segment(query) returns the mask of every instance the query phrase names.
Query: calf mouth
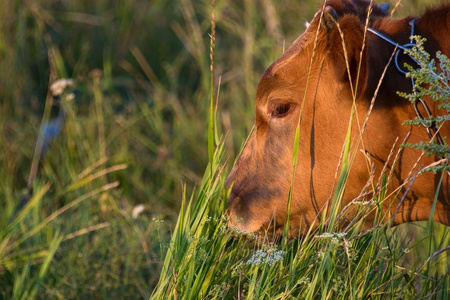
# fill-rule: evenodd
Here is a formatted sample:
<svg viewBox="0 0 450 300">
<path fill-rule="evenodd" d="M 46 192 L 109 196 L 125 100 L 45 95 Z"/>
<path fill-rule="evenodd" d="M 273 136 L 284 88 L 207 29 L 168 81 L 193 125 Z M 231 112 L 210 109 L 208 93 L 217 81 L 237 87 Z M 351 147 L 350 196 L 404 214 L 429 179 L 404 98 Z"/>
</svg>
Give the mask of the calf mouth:
<svg viewBox="0 0 450 300">
<path fill-rule="evenodd" d="M 273 218 L 268 222 L 261 225 L 258 229 L 250 231 L 247 230 L 238 224 L 243 223 L 243 221 L 240 222 L 235 220 L 234 221 L 230 220 L 229 213 L 228 214 L 228 227 L 235 233 L 240 237 L 245 236 L 256 238 L 261 241 L 278 244 L 282 240 L 284 233 L 284 229 L 286 224 L 277 222 L 275 222 L 275 218 Z M 290 239 L 299 239 L 298 230 L 294 229 L 289 230 L 288 237 Z"/>
</svg>

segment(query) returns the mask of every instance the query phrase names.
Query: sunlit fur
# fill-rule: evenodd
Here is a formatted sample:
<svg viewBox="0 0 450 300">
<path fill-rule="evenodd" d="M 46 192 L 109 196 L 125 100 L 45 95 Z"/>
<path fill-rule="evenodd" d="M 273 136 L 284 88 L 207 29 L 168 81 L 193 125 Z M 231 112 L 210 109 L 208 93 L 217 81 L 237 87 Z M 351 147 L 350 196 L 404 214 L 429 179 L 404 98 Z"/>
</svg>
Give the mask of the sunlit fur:
<svg viewBox="0 0 450 300">
<path fill-rule="evenodd" d="M 291 235 L 296 235 L 317 224 L 320 213 L 329 204 L 336 185 L 336 169 L 339 164 L 353 102 L 351 83 L 356 94 L 357 117 L 354 122 L 352 134 L 352 150 L 370 106 L 371 101 L 384 69 L 394 51 L 394 47 L 373 34 L 367 33 L 365 46 L 361 57 L 369 2 L 361 0 L 332 0 L 323 6 L 331 6 L 337 14 L 337 25 L 331 28 L 321 25 L 322 11 L 318 12 L 306 30 L 290 47 L 286 52 L 265 71 L 257 88 L 255 116 L 255 128 L 246 146 L 227 180 L 228 187 L 234 183 L 228 202 L 230 222 L 241 229 L 252 232 L 263 231 L 269 226 L 276 226 L 281 229 L 285 221 L 288 195 L 293 171 L 292 163 L 294 138 L 303 99 L 305 102 L 301 120 L 298 159 L 293 189 L 291 211 Z M 386 166 L 386 175 L 393 174 L 384 205 L 385 222 L 391 220 L 393 224 L 429 219 L 437 183 L 441 175 L 428 173 L 411 178 L 419 169 L 434 162 L 438 158 L 422 156 L 416 167 L 417 161 L 421 155 L 420 151 L 409 149 L 399 150 L 400 145 L 408 135 L 407 143 L 416 143 L 429 138 L 424 128 L 401 125 L 403 121 L 416 117 L 412 105 L 406 100 L 397 96 L 396 91 L 411 92 L 411 82 L 396 70 L 392 63 L 384 77 L 364 134 L 353 162 L 343 198 L 342 208 L 363 193 L 367 193 L 369 201 L 373 195 L 371 186 L 367 187 L 368 181 L 377 184 L 382 169 Z M 428 38 L 424 48 L 431 53 L 441 50 L 445 55 L 450 56 L 450 5 L 445 5 L 437 9 L 427 11 L 416 23 L 416 33 Z M 409 43 L 410 27 L 408 21 L 413 18 L 395 19 L 387 17 L 385 13 L 375 5 L 368 25 L 385 34 L 398 43 Z M 449 177 L 446 173 L 433 220 L 450 226 Z M 293 104 L 288 114 L 279 118 L 267 114 L 271 98 Z M 373 223 L 373 213 L 368 216 L 365 228 L 369 228 Z M 441 131 L 442 136 L 448 136 L 450 128 L 447 123 Z M 345 59 L 340 29 L 343 34 L 348 58 Z M 428 103 L 435 115 L 440 115 L 430 99 Z M 413 185 L 400 203 L 411 181 Z M 392 158 L 387 160 L 395 143 Z M 394 165 L 394 158 L 398 152 L 398 162 Z M 348 221 L 352 218 L 352 210 L 349 210 Z M 309 84 L 306 91 L 306 83 L 309 77 Z"/>
</svg>

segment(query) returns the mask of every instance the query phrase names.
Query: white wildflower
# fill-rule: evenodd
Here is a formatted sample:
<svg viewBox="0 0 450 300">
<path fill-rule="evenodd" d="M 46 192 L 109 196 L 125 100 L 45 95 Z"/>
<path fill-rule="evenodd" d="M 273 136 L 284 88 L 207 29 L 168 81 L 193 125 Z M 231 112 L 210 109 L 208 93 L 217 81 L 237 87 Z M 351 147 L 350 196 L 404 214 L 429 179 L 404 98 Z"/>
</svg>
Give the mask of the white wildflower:
<svg viewBox="0 0 450 300">
<path fill-rule="evenodd" d="M 195 236 L 189 235 L 187 235 L 186 238 L 187 242 L 190 244 L 198 240 Z"/>
<path fill-rule="evenodd" d="M 221 224 L 220 226 L 220 230 L 223 234 L 224 233 L 227 231 L 227 225 L 225 224 Z"/>
<path fill-rule="evenodd" d="M 316 238 L 327 239 L 331 239 L 336 238 L 340 239 L 344 238 L 347 234 L 346 232 L 338 233 L 332 233 L 326 232 L 320 235 L 315 236 Z"/>
<path fill-rule="evenodd" d="M 206 236 L 201 236 L 198 240 L 199 244 L 205 244 L 210 241 L 209 240 Z"/>
<path fill-rule="evenodd" d="M 71 93 L 67 95 L 66 98 L 67 101 L 71 101 L 75 99 L 75 94 L 73 93 Z"/>
<path fill-rule="evenodd" d="M 208 253 L 205 249 L 201 248 L 197 248 L 197 250 L 196 254 L 195 259 L 197 262 L 201 263 L 205 262 L 208 258 Z"/>
<path fill-rule="evenodd" d="M 306 277 L 302 277 L 298 282 L 299 285 L 303 285 L 308 286 L 310 285 L 310 278 Z"/>
<path fill-rule="evenodd" d="M 142 204 L 138 204 L 140 205 L 135 206 L 132 211 L 132 217 L 133 219 L 137 219 L 140 214 L 145 210 L 145 206 Z"/>
<path fill-rule="evenodd" d="M 248 232 L 247 237 L 253 240 L 258 240 L 258 241 L 260 240 L 258 235 L 255 233 L 249 233 Z"/>
<path fill-rule="evenodd" d="M 321 239 L 325 239 L 330 240 L 331 243 L 335 245 L 340 245 L 342 242 L 347 233 L 346 232 L 340 233 L 332 233 L 326 232 L 322 234 L 315 236 L 316 238 Z"/>
<path fill-rule="evenodd" d="M 71 79 L 59 79 L 57 80 L 51 84 L 50 89 L 51 92 L 53 96 L 58 96 L 62 95 L 65 89 L 73 85 L 73 80 Z"/>
<path fill-rule="evenodd" d="M 230 228 L 232 232 L 238 235 L 246 236 L 248 238 L 252 240 L 260 240 L 258 234 L 256 233 L 252 233 L 241 229 L 236 226 L 231 226 Z"/>
<path fill-rule="evenodd" d="M 333 284 L 332 289 L 339 295 L 344 295 L 346 289 L 344 281 L 340 276 L 337 276 L 337 279 L 332 279 Z"/>
<path fill-rule="evenodd" d="M 239 263 L 233 268 L 232 273 L 232 277 L 236 277 L 241 275 L 244 269 L 244 264 L 245 263 L 241 262 Z"/>
<path fill-rule="evenodd" d="M 164 220 L 162 219 L 152 218 L 152 221 L 159 225 L 160 224 L 164 222 Z"/>
<path fill-rule="evenodd" d="M 346 244 L 346 245 L 348 248 L 352 248 L 353 246 L 353 240 L 348 241 L 347 239 Z"/>
<path fill-rule="evenodd" d="M 219 296 L 227 295 L 228 293 L 232 288 L 232 286 L 227 282 L 222 282 L 222 283 L 214 285 L 209 292 L 206 298 L 207 299 L 215 299 Z"/>
<path fill-rule="evenodd" d="M 326 232 L 320 235 L 314 236 L 317 238 L 322 238 L 327 239 L 325 238 L 330 238 L 334 237 L 334 234 L 332 233 Z"/>
<path fill-rule="evenodd" d="M 254 266 L 257 266 L 265 264 L 272 265 L 283 260 L 283 256 L 284 256 L 286 252 L 282 250 L 278 250 L 273 248 L 272 249 L 262 250 L 257 250 L 252 256 L 246 263 L 246 264 L 250 264 Z"/>
</svg>

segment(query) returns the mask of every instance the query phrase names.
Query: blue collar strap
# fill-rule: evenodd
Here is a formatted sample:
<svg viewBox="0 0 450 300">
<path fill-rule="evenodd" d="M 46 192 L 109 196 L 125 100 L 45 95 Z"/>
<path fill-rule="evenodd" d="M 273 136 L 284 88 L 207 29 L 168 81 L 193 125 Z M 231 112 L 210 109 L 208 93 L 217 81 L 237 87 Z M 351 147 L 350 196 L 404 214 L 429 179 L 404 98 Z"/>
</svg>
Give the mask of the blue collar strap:
<svg viewBox="0 0 450 300">
<path fill-rule="evenodd" d="M 405 76 L 409 71 L 402 69 L 399 64 L 398 58 L 400 51 L 410 50 L 417 45 L 416 44 L 413 39 L 415 31 L 415 23 L 418 18 L 415 18 L 409 22 L 411 28 L 410 43 L 400 45 L 381 33 L 369 27 L 366 29 L 370 32 L 396 47 L 394 60 L 397 70 Z M 426 129 L 430 140 L 436 139 L 437 143 L 442 145 L 445 143 L 441 137 L 434 121 L 430 123 L 426 123 L 423 121 L 420 122 Z M 414 109 L 419 119 L 424 120 L 423 114 L 421 112 L 418 105 L 421 105 L 426 114 L 428 118 L 432 118 L 433 116 L 427 104 L 422 98 L 418 97 L 413 104 Z M 418 61 L 414 58 L 411 55 L 407 54 L 409 58 L 413 61 L 418 65 L 420 65 Z M 415 82 L 413 78 L 411 78 L 411 82 L 413 87 L 415 86 Z"/>
<path fill-rule="evenodd" d="M 412 49 L 416 45 L 413 40 L 413 38 L 415 30 L 415 23 L 417 19 L 417 17 L 409 22 L 411 28 L 410 43 L 409 43 L 403 45 L 399 45 L 401 44 L 395 42 L 386 36 L 370 27 L 367 28 L 368 31 L 376 35 L 387 42 L 391 44 L 397 48 L 394 59 L 397 70 L 403 74 L 404 75 L 409 72 L 403 69 L 400 66 L 398 62 L 398 57 L 401 49 L 403 51 Z M 409 55 L 409 56 L 414 62 L 418 64 L 418 61 Z"/>
</svg>

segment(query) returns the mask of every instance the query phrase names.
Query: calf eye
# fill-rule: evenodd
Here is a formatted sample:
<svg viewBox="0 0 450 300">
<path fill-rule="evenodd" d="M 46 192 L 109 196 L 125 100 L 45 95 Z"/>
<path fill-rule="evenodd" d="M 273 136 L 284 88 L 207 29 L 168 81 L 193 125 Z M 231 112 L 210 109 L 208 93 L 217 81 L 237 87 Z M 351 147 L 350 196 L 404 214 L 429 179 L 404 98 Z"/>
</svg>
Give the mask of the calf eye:
<svg viewBox="0 0 450 300">
<path fill-rule="evenodd" d="M 272 117 L 279 118 L 286 116 L 291 110 L 293 106 L 293 104 L 288 102 L 282 102 L 278 101 L 274 100 L 276 101 L 271 101 L 268 108 L 268 113 L 267 111 L 268 116 L 272 118 Z"/>
</svg>

